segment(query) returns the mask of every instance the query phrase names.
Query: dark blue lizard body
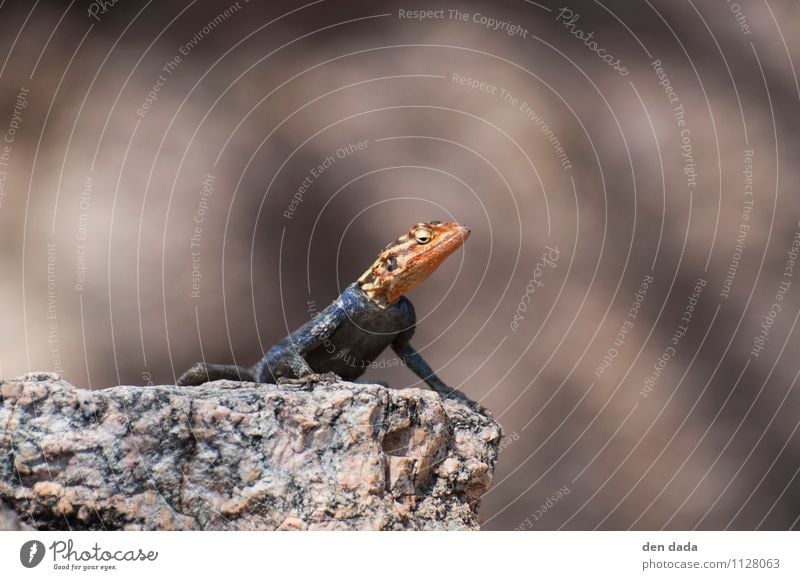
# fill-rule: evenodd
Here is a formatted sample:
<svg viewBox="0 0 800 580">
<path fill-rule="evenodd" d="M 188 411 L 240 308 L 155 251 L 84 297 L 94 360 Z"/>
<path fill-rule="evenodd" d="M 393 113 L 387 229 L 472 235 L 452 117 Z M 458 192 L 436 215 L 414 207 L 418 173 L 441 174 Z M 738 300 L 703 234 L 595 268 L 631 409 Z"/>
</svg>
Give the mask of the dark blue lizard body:
<svg viewBox="0 0 800 580">
<path fill-rule="evenodd" d="M 386 308 L 382 308 L 372 301 L 356 284 L 352 284 L 332 303 L 311 320 L 274 345 L 252 369 L 258 382 L 272 382 L 280 378 L 298 378 L 311 372 L 318 373 L 332 372 L 346 380 L 356 380 L 386 348 L 407 342 L 413 334 L 416 318 L 413 306 L 404 296 Z M 302 360 L 297 360 L 296 352 Z"/>
</svg>

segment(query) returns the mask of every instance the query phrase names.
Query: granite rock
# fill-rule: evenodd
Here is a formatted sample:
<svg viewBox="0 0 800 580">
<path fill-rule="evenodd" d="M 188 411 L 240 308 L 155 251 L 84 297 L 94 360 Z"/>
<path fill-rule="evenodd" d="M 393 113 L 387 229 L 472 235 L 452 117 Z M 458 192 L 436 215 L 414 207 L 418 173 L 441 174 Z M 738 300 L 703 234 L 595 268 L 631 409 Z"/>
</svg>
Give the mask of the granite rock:
<svg viewBox="0 0 800 580">
<path fill-rule="evenodd" d="M 502 432 L 496 421 L 456 401 L 442 399 L 436 392 L 419 389 L 392 390 L 378 385 L 341 382 L 300 385 L 276 385 L 218 381 L 195 387 L 161 386 L 121 386 L 100 390 L 79 389 L 50 373 L 33 373 L 0 384 L 0 501 L 13 510 L 3 520 L 42 530 L 192 530 L 196 529 L 297 530 L 317 529 L 438 530 L 477 529 L 479 501 L 491 484 Z"/>
</svg>

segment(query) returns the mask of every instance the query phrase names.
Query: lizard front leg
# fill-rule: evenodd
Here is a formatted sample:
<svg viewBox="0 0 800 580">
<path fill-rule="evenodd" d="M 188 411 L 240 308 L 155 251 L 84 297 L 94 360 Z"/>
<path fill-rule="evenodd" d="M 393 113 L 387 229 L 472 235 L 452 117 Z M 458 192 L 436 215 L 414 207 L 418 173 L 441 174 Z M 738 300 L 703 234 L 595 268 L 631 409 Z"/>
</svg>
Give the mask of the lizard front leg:
<svg viewBox="0 0 800 580">
<path fill-rule="evenodd" d="M 410 337 L 414 331 L 413 327 L 397 336 L 392 345 L 393 350 L 408 367 L 431 388 L 444 398 L 448 398 L 462 402 L 474 410 L 485 415 L 491 415 L 488 410 L 459 390 L 448 386 L 438 377 L 427 363 L 410 343 Z"/>
<path fill-rule="evenodd" d="M 252 368 L 254 375 L 261 381 L 272 380 L 283 383 L 299 384 L 339 379 L 332 373 L 317 374 L 308 364 L 303 355 L 323 344 L 341 325 L 347 318 L 347 312 L 337 300 L 321 312 L 312 320 L 279 342 L 265 354 L 264 358 Z"/>
<path fill-rule="evenodd" d="M 295 384 L 299 385 L 320 382 L 335 382 L 341 379 L 332 372 L 320 373 L 315 373 L 300 354 L 290 345 L 286 352 L 287 363 L 290 367 L 296 378 L 281 377 L 277 379 L 277 384 Z"/>
</svg>

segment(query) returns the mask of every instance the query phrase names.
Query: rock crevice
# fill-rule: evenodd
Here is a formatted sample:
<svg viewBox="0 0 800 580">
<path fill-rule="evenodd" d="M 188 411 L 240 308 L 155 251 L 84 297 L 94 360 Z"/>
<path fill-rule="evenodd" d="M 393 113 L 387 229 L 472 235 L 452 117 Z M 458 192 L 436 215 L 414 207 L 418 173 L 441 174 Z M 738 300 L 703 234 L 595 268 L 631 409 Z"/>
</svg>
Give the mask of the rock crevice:
<svg viewBox="0 0 800 580">
<path fill-rule="evenodd" d="M 122 386 L 99 390 L 78 389 L 53 374 L 35 373 L 0 383 L 0 508 L 6 506 L 0 525 L 49 530 L 80 529 L 262 529 L 477 529 L 480 498 L 490 487 L 502 432 L 496 421 L 431 391 L 416 389 L 393 390 L 377 385 L 347 383 L 275 385 L 218 381 L 195 387 L 159 386 Z"/>
</svg>

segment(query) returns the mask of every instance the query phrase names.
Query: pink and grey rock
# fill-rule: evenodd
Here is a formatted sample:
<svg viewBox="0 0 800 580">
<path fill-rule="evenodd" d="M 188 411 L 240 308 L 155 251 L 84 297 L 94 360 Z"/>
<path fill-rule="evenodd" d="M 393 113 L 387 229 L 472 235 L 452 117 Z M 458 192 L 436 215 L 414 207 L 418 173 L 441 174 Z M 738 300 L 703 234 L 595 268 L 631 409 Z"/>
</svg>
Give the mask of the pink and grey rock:
<svg viewBox="0 0 800 580">
<path fill-rule="evenodd" d="M 275 385 L 218 381 L 195 387 L 159 386 L 121 386 L 100 390 L 79 389 L 51 374 L 34 373 L 0 383 L 0 503 L 13 511 L 0 521 L 42 530 L 113 529 L 147 530 L 224 529 L 268 530 L 343 529 L 434 530 L 477 529 L 479 501 L 491 484 L 502 432 L 495 420 L 475 412 L 462 403 L 443 399 L 435 392 L 418 389 L 393 390 L 377 385 L 346 383 L 298 385 Z"/>
</svg>

